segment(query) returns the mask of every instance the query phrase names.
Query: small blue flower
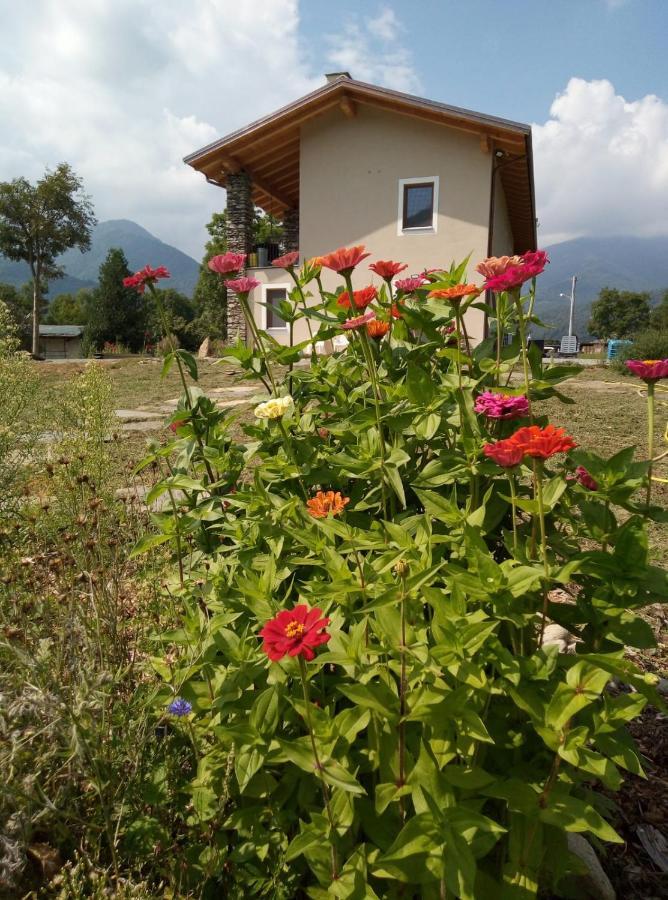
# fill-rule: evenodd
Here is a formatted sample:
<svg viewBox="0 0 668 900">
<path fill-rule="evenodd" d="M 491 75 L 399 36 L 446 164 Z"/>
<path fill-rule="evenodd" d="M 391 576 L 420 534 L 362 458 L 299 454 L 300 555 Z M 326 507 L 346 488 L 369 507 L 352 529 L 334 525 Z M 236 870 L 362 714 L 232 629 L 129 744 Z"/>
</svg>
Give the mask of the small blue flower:
<svg viewBox="0 0 668 900">
<path fill-rule="evenodd" d="M 187 716 L 192 711 L 192 707 L 191 703 L 180 697 L 178 697 L 167 706 L 168 712 L 175 716 L 180 717 Z"/>
</svg>

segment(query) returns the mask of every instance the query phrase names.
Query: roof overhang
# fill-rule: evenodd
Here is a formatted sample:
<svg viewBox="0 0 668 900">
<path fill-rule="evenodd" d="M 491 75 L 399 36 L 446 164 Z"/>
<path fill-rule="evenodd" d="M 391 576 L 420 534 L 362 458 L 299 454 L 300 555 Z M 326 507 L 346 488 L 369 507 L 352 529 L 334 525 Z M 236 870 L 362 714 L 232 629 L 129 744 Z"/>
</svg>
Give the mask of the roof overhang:
<svg viewBox="0 0 668 900">
<path fill-rule="evenodd" d="M 338 109 L 343 117 L 355 118 L 359 106 L 366 105 L 456 129 L 479 137 L 481 152 L 502 154 L 505 163 L 499 173 L 504 187 L 516 248 L 524 250 L 535 248 L 535 209 L 530 126 L 440 103 L 348 78 L 344 75 L 288 105 L 220 139 L 185 157 L 184 161 L 205 176 L 212 183 L 226 188 L 228 175 L 245 170 L 252 180 L 254 204 L 279 217 L 288 209 L 299 207 L 299 173 L 300 129 L 305 122 L 330 110 Z"/>
</svg>

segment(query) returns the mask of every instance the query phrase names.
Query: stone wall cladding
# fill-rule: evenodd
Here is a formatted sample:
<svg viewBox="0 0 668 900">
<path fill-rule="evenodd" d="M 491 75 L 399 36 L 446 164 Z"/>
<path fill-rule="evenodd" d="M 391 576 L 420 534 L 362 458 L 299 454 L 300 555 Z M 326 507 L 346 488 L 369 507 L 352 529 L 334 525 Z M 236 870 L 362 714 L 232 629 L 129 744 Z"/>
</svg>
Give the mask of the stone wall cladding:
<svg viewBox="0 0 668 900">
<path fill-rule="evenodd" d="M 286 253 L 299 250 L 299 213 L 298 209 L 291 209 L 286 211 L 283 217 L 283 227 L 282 252 Z"/>
<path fill-rule="evenodd" d="M 229 251 L 247 254 L 252 250 L 252 232 L 254 209 L 251 193 L 251 179 L 245 171 L 227 175 L 227 246 Z M 239 336 L 245 341 L 247 337 L 246 323 L 241 307 L 235 294 L 228 289 L 227 294 L 227 341 L 234 344 Z M 239 274 L 245 274 L 245 270 Z"/>
</svg>

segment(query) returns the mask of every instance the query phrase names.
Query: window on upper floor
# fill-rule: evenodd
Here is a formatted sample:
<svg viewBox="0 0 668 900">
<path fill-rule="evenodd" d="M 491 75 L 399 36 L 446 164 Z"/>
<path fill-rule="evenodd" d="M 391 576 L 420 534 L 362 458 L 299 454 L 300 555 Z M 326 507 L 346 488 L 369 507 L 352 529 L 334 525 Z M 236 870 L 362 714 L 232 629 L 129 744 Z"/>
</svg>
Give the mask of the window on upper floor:
<svg viewBox="0 0 668 900">
<path fill-rule="evenodd" d="M 438 176 L 399 179 L 398 234 L 425 233 L 436 233 L 437 227 L 438 197 Z"/>
</svg>

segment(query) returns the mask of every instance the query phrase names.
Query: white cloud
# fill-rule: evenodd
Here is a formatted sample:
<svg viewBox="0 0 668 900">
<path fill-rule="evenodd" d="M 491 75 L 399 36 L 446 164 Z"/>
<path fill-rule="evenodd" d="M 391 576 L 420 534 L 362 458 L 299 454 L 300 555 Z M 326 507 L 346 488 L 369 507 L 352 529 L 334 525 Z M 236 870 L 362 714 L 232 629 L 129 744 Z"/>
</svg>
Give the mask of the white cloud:
<svg viewBox="0 0 668 900">
<path fill-rule="evenodd" d="M 225 194 L 181 162 L 184 155 L 322 85 L 325 63 L 311 59 L 299 39 L 299 0 L 105 0 L 33 0 L 29 3 L 0 0 L 0 115 L 3 137 L 0 147 L 0 181 L 23 175 L 34 179 L 64 159 L 71 163 L 93 198 L 99 219 L 130 218 L 199 259 L 206 236 L 204 227 L 212 212 L 224 208 Z M 391 8 L 384 4 L 373 18 L 351 21 L 341 34 L 331 36 L 329 63 L 351 70 L 354 76 L 410 91 L 419 85 L 411 59 L 400 43 L 401 24 Z"/>
<path fill-rule="evenodd" d="M 644 235 L 668 235 L 668 103 L 651 93 L 631 103 L 617 93 L 609 81 L 572 78 L 563 93 L 557 96 L 551 107 L 549 120 L 544 124 L 533 126 L 538 213 L 541 224 L 540 243 L 545 244 L 581 235 L 629 234 Z"/>
<path fill-rule="evenodd" d="M 402 25 L 390 7 L 383 6 L 375 17 L 368 17 L 362 20 L 357 15 L 349 18 L 340 32 L 326 36 L 329 45 L 328 60 L 336 69 L 348 71 L 358 80 L 384 85 L 391 88 L 412 93 L 418 93 L 423 89 L 410 52 L 401 42 Z"/>
</svg>

